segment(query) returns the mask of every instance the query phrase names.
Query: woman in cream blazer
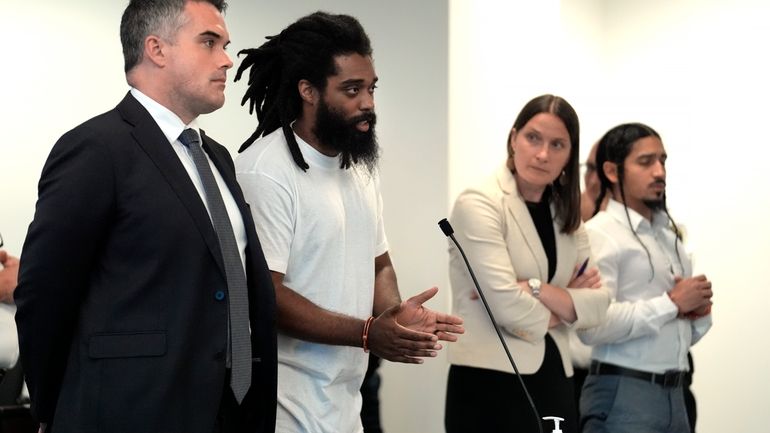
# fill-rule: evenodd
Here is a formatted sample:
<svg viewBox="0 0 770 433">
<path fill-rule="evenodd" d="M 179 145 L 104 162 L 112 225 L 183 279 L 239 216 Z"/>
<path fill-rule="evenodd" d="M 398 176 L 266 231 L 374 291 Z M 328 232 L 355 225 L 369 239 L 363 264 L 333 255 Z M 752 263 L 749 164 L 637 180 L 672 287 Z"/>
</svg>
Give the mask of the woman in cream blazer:
<svg viewBox="0 0 770 433">
<path fill-rule="evenodd" d="M 577 432 L 577 413 L 571 379 L 573 373 L 569 353 L 569 330 L 593 327 L 603 322 L 610 299 L 609 291 L 601 286 L 598 271 L 590 266 L 581 276 L 576 273 L 583 262 L 591 256 L 590 246 L 579 216 L 579 131 L 577 115 L 567 101 L 552 95 L 544 95 L 530 101 L 517 117 L 508 139 L 508 162 L 480 186 L 466 190 L 457 198 L 451 217 L 456 239 L 465 250 L 524 381 L 541 416 L 556 416 L 566 419 L 560 427 L 566 432 Z M 453 296 L 453 313 L 464 318 L 465 335 L 449 348 L 450 370 L 447 391 L 445 423 L 447 432 L 538 432 L 534 416 L 458 251 L 450 243 L 450 278 Z"/>
</svg>

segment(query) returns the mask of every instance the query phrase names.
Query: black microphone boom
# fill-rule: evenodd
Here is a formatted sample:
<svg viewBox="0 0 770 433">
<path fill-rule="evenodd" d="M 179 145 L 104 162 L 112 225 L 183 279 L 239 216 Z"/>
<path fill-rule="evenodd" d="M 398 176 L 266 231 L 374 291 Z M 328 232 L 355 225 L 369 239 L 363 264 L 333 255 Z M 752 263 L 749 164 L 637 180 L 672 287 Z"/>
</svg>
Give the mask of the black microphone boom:
<svg viewBox="0 0 770 433">
<path fill-rule="evenodd" d="M 504 349 L 510 363 L 511 364 L 531 407 L 533 412 L 536 417 L 539 433 L 543 433 L 543 430 L 539 413 L 525 385 L 499 327 L 490 308 L 469 262 L 462 248 L 453 235 L 454 231 L 451 225 L 445 217 L 438 224 L 444 234 L 451 239 L 461 255 L 469 272 L 476 289 L 490 319 Z"/>
</svg>

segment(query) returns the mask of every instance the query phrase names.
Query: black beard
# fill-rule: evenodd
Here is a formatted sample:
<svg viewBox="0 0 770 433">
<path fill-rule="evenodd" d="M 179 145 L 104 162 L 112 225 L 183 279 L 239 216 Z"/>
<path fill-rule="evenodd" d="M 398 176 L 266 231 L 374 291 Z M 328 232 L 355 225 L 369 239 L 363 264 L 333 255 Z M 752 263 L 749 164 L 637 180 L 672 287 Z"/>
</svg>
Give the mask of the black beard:
<svg viewBox="0 0 770 433">
<path fill-rule="evenodd" d="M 664 197 L 659 199 L 651 199 L 643 200 L 643 202 L 650 210 L 655 211 L 663 210 L 665 207 L 665 201 Z"/>
<path fill-rule="evenodd" d="M 368 112 L 347 120 L 342 112 L 329 106 L 321 98 L 318 108 L 314 133 L 323 145 L 339 153 L 341 168 L 346 169 L 354 165 L 365 167 L 370 174 L 376 169 L 379 156 L 379 149 L 375 132 L 376 116 L 374 112 Z M 369 129 L 364 132 L 357 129 L 356 124 L 366 120 L 369 124 Z"/>
</svg>

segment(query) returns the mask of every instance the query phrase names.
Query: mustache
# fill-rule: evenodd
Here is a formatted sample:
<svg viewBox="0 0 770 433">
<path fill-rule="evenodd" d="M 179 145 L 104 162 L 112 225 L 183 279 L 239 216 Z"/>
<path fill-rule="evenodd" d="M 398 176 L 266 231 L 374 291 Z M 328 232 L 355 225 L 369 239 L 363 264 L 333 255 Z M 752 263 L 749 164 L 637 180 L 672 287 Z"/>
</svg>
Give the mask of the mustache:
<svg viewBox="0 0 770 433">
<path fill-rule="evenodd" d="M 666 186 L 666 182 L 664 179 L 660 179 L 651 183 L 650 186 L 657 186 L 659 185 L 664 187 Z"/>
<path fill-rule="evenodd" d="M 369 124 L 373 126 L 376 124 L 376 120 L 377 116 L 374 112 L 367 112 L 360 115 L 352 117 L 348 122 L 352 125 L 365 121 L 369 123 Z"/>
</svg>

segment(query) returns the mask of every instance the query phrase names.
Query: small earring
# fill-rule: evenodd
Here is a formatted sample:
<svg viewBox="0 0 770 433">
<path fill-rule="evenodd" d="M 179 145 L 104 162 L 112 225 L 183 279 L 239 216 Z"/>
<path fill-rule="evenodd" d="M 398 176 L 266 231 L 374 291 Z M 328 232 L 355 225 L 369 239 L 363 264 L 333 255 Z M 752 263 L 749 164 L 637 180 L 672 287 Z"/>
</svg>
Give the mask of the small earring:
<svg viewBox="0 0 770 433">
<path fill-rule="evenodd" d="M 563 170 L 560 175 L 559 178 L 559 182 L 562 186 L 566 185 L 567 181 L 566 172 Z"/>
</svg>

